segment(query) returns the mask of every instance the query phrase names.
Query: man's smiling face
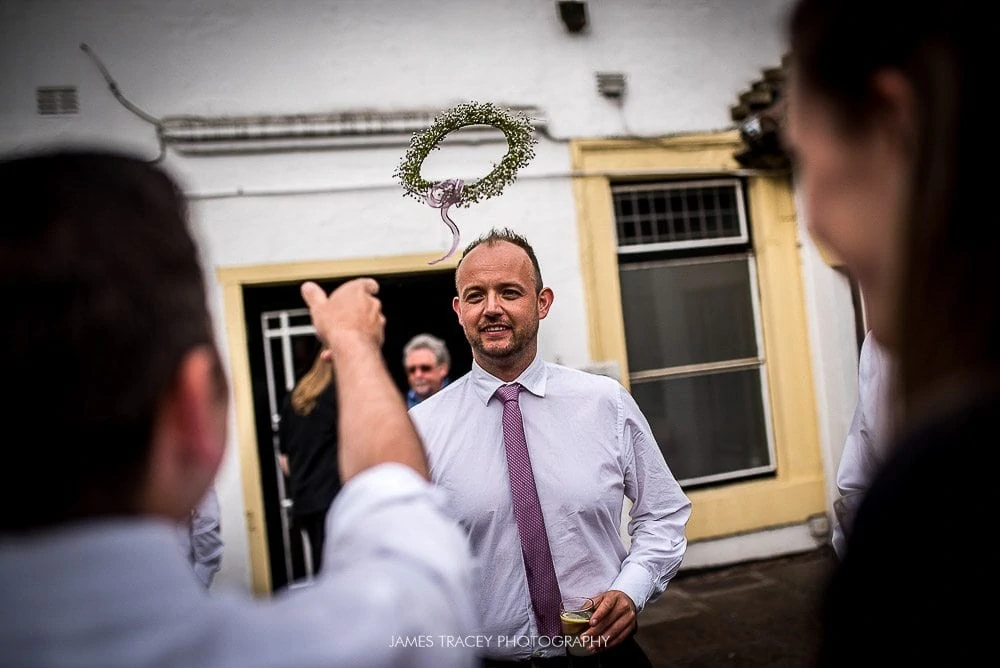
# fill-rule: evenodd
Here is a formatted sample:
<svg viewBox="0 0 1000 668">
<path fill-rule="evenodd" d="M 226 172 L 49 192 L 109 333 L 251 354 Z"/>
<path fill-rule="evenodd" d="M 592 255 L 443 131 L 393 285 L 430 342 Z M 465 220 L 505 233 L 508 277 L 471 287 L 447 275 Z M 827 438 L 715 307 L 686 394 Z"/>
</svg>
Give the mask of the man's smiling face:
<svg viewBox="0 0 1000 668">
<path fill-rule="evenodd" d="M 461 261 L 456 276 L 458 295 L 454 300 L 453 306 L 473 351 L 474 358 L 485 369 L 495 375 L 494 369 L 526 368 L 536 354 L 539 323 L 547 314 L 552 298 L 552 291 L 536 285 L 536 275 L 531 260 L 523 249 L 505 240 L 477 246 Z"/>
</svg>

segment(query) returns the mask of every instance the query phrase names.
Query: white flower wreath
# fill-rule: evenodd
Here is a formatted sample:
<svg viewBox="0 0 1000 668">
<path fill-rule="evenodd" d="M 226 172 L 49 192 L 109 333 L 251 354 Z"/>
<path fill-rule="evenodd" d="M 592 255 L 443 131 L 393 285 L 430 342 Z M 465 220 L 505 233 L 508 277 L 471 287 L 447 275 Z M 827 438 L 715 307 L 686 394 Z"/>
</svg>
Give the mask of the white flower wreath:
<svg viewBox="0 0 1000 668">
<path fill-rule="evenodd" d="M 505 187 L 515 181 L 518 169 L 525 166 L 534 156 L 534 146 L 537 142 L 530 120 L 525 116 L 489 103 L 468 102 L 458 105 L 440 114 L 426 131 L 414 134 L 409 147 L 394 175 L 405 190 L 405 194 L 441 210 L 442 219 L 452 232 L 453 240 L 451 249 L 442 257 L 431 262 L 432 264 L 442 261 L 453 254 L 459 242 L 459 229 L 447 214 L 449 206 L 465 207 L 500 194 Z M 488 125 L 503 131 L 508 145 L 508 151 L 502 159 L 486 176 L 469 184 L 459 179 L 431 182 L 421 178 L 420 171 L 423 162 L 447 135 L 461 128 L 474 125 Z"/>
</svg>

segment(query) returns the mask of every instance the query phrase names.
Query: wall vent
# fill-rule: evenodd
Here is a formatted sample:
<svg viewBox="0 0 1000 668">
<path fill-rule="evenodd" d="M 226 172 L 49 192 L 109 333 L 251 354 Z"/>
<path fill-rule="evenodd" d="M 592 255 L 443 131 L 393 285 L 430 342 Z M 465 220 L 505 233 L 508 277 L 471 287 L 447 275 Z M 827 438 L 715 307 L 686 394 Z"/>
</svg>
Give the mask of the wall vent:
<svg viewBox="0 0 1000 668">
<path fill-rule="evenodd" d="M 79 113 L 79 104 L 76 86 L 60 86 L 56 87 L 36 87 L 36 95 L 37 113 L 42 116 L 54 116 L 75 115 Z"/>
</svg>

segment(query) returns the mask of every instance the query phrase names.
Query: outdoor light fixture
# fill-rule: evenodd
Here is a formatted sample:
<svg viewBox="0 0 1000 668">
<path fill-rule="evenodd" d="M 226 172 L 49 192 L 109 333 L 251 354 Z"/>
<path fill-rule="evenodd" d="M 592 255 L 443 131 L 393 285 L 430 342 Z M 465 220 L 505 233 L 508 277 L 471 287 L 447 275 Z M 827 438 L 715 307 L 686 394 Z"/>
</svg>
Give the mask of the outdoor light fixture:
<svg viewBox="0 0 1000 668">
<path fill-rule="evenodd" d="M 587 26 L 587 15 L 586 2 L 577 0 L 557 0 L 557 6 L 560 17 L 567 30 L 571 33 L 579 33 Z"/>
</svg>

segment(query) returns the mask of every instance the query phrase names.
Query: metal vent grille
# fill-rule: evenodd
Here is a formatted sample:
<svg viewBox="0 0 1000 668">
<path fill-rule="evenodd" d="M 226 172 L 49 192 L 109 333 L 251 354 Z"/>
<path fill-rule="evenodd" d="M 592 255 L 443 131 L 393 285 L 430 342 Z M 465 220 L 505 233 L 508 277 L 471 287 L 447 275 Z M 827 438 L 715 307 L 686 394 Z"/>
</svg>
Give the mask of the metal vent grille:
<svg viewBox="0 0 1000 668">
<path fill-rule="evenodd" d="M 664 183 L 613 187 L 613 199 L 619 252 L 639 252 L 748 242 L 748 237 L 741 185 L 738 180 L 721 179 L 680 183 Z"/>
<path fill-rule="evenodd" d="M 44 116 L 74 115 L 79 113 L 79 105 L 77 88 L 73 86 L 63 86 L 59 87 L 37 87 L 36 94 L 37 114 Z"/>
<path fill-rule="evenodd" d="M 372 110 L 361 110 L 332 113 L 214 117 L 168 117 L 161 120 L 162 137 L 167 145 L 178 152 L 188 154 L 246 153 L 323 147 L 340 148 L 394 146 L 405 146 L 410 142 L 413 134 L 424 130 L 433 123 L 439 110 L 414 110 L 383 112 Z M 488 126 L 474 126 L 449 135 L 449 142 L 469 144 L 505 141 L 503 134 Z M 511 106 L 510 110 L 527 116 L 535 127 L 541 129 L 546 127 L 543 110 L 532 106 Z"/>
</svg>

